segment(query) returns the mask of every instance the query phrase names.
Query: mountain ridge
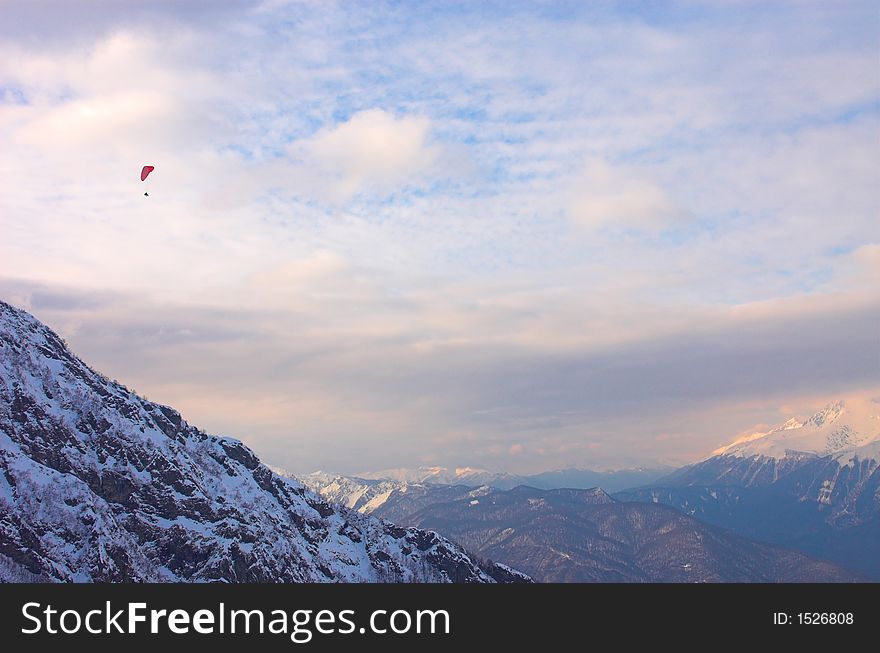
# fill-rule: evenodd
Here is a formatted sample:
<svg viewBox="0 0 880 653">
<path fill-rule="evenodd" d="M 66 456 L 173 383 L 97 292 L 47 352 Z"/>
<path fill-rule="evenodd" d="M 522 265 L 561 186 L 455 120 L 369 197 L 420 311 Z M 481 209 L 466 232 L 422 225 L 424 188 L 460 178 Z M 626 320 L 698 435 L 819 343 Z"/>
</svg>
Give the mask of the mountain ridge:
<svg viewBox="0 0 880 653">
<path fill-rule="evenodd" d="M 546 471 L 529 475 L 521 475 L 469 467 L 450 468 L 436 466 L 432 467 L 399 468 L 345 475 L 321 471 L 302 474 L 279 469 L 280 473 L 297 479 L 310 479 L 319 484 L 322 478 L 343 478 L 368 483 L 388 481 L 402 487 L 406 485 L 466 485 L 472 487 L 488 486 L 500 489 L 512 489 L 520 484 L 543 489 L 569 488 L 584 489 L 600 486 L 610 491 L 616 491 L 649 483 L 674 470 L 670 467 L 620 469 L 612 471 L 597 471 L 585 468 L 571 468 Z"/>
<path fill-rule="evenodd" d="M 446 486 L 449 495 L 427 505 L 386 502 L 372 514 L 393 516 L 401 523 L 435 529 L 484 558 L 506 560 L 540 582 L 836 582 L 857 580 L 859 576 L 843 568 L 793 551 L 749 540 L 695 519 L 670 506 L 617 500 L 598 488 L 589 490 L 567 489 L 542 490 L 523 485 L 510 490 L 471 489 L 460 486 Z"/>
</svg>

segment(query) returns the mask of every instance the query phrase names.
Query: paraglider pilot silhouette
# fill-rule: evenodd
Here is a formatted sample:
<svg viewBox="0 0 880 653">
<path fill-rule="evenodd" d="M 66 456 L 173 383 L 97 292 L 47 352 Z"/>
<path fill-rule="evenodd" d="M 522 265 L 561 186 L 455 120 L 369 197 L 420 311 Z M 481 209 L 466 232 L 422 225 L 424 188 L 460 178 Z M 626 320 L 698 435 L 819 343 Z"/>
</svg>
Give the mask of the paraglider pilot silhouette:
<svg viewBox="0 0 880 653">
<path fill-rule="evenodd" d="M 146 180 L 150 173 L 154 170 L 154 166 L 149 165 L 145 165 L 142 169 L 140 177 L 142 182 Z M 148 192 L 145 192 L 144 195 L 149 196 Z"/>
</svg>

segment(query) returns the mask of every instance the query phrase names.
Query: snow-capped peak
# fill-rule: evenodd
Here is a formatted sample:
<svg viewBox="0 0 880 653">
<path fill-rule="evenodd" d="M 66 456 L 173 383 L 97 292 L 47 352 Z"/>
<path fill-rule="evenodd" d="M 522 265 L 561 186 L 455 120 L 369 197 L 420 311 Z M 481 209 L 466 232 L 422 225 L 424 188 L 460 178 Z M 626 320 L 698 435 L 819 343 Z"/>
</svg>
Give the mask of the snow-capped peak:
<svg viewBox="0 0 880 653">
<path fill-rule="evenodd" d="M 781 425 L 764 432 L 753 433 L 739 438 L 730 444 L 715 450 L 712 454 L 742 457 L 763 456 L 777 459 L 799 454 L 810 454 L 820 456 L 843 454 L 880 442 L 880 405 L 876 399 L 851 398 L 831 403 L 805 420 L 793 417 Z"/>
<path fill-rule="evenodd" d="M 825 424 L 829 424 L 834 422 L 846 412 L 846 406 L 845 402 L 841 400 L 827 406 L 813 415 L 807 420 L 807 424 L 811 424 L 820 429 Z"/>
</svg>

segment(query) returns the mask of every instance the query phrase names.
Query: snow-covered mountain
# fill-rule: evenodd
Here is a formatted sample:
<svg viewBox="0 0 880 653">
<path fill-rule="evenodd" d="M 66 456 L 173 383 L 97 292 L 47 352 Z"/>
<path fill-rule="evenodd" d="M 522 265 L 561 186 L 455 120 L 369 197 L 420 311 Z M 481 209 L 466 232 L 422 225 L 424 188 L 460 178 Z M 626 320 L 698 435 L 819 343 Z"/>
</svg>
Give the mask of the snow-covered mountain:
<svg viewBox="0 0 880 653">
<path fill-rule="evenodd" d="M 847 514 L 854 497 L 853 492 L 860 493 L 866 489 L 865 483 L 877 473 L 880 460 L 880 406 L 876 400 L 856 398 L 833 402 L 807 419 L 792 418 L 776 428 L 739 438 L 730 444 L 718 449 L 708 458 L 698 463 L 685 467 L 658 481 L 658 485 L 691 485 L 732 484 L 746 487 L 770 485 L 796 471 L 808 467 L 816 470 L 818 486 L 805 488 L 804 501 L 815 501 L 828 506 L 838 506 Z"/>
<path fill-rule="evenodd" d="M 696 517 L 749 537 L 793 548 L 852 567 L 875 578 L 880 578 L 880 424 L 880 404 L 868 399 L 847 399 L 834 402 L 807 419 L 793 418 L 775 428 L 738 439 L 701 462 L 684 467 L 655 482 L 653 486 L 615 495 L 623 499 L 666 503 Z"/>
<path fill-rule="evenodd" d="M 54 332 L 26 313 L 0 301 L 0 581 L 104 581 L 357 582 L 410 581 L 466 582 L 519 581 L 526 579 L 502 566 L 479 567 L 462 549 L 433 532 L 396 526 L 326 502 L 301 484 L 273 473 L 240 441 L 208 435 L 186 423 L 174 409 L 150 402 L 98 373 L 77 358 Z"/>
</svg>

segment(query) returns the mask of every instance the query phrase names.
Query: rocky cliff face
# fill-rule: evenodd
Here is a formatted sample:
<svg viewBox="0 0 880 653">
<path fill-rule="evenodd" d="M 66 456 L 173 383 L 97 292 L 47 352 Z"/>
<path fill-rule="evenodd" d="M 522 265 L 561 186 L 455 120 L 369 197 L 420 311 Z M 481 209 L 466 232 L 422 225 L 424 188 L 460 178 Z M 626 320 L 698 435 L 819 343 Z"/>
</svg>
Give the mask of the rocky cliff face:
<svg viewBox="0 0 880 653">
<path fill-rule="evenodd" d="M 297 482 L 273 474 L 241 441 L 211 436 L 187 424 L 175 410 L 146 400 L 93 370 L 75 356 L 55 333 L 26 313 L 0 301 L 0 580 L 73 581 L 383 582 L 481 582 L 526 580 L 503 566 L 480 568 L 461 548 L 430 531 L 400 527 L 330 504 Z"/>
</svg>

